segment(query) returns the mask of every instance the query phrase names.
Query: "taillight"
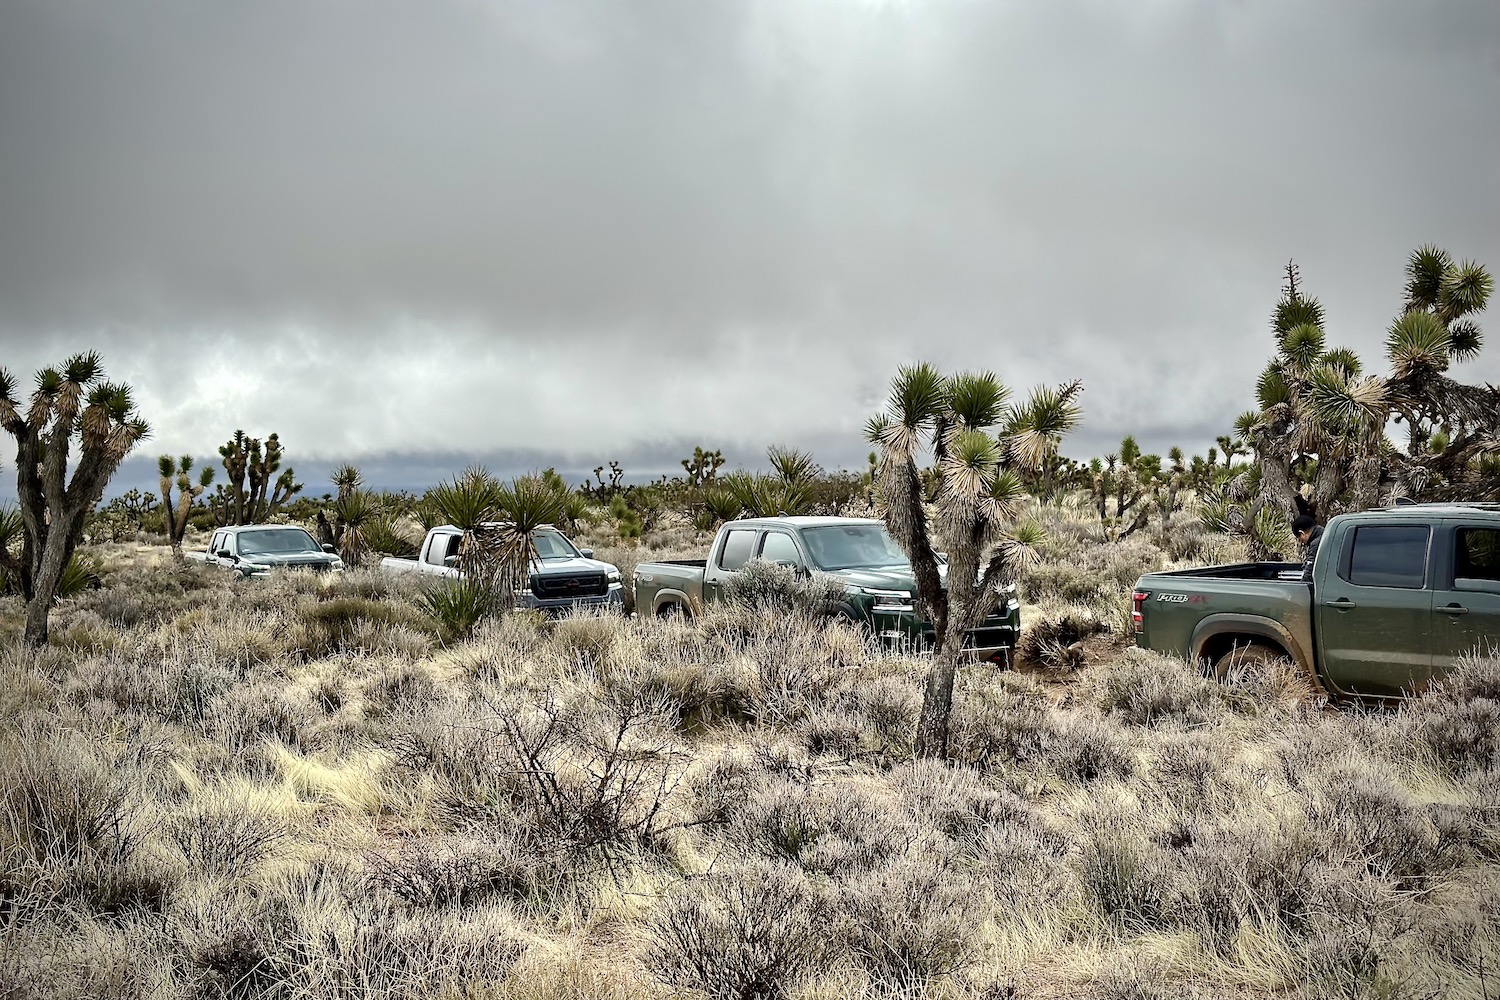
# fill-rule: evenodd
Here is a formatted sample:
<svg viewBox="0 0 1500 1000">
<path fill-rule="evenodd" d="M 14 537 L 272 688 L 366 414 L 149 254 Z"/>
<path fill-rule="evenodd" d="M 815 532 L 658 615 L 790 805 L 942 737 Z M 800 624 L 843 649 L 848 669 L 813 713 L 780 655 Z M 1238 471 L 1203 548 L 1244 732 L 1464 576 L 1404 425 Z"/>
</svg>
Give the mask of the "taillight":
<svg viewBox="0 0 1500 1000">
<path fill-rule="evenodd" d="M 1139 634 L 1144 632 L 1143 610 L 1145 601 L 1150 597 L 1149 592 L 1135 591 L 1132 595 L 1133 602 L 1132 619 L 1135 633 Z"/>
</svg>

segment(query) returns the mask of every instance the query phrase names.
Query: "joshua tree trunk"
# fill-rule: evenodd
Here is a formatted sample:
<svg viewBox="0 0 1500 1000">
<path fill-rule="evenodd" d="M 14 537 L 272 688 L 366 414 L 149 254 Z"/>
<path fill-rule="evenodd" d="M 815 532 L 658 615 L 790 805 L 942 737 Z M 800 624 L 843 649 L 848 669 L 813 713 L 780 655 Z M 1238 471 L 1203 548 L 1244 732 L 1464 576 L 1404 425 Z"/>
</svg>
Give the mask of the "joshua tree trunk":
<svg viewBox="0 0 1500 1000">
<path fill-rule="evenodd" d="M 936 653 L 927 678 L 917 729 L 914 751 L 918 758 L 946 758 L 948 751 L 949 721 L 958 664 L 958 655 L 962 644 L 961 639 L 957 642 L 945 642 L 943 648 Z"/>
</svg>

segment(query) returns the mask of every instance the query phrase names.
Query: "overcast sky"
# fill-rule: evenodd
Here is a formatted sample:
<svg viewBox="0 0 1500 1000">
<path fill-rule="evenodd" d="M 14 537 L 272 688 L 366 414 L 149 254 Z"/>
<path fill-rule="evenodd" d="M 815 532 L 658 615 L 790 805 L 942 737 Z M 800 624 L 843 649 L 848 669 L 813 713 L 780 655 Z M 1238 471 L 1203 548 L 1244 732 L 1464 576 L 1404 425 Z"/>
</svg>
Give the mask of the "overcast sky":
<svg viewBox="0 0 1500 1000">
<path fill-rule="evenodd" d="M 827 467 L 863 465 L 862 426 L 901 363 L 993 369 L 1021 396 L 1035 383 L 1084 379 L 1085 424 L 1063 451 L 1097 455 L 1131 432 L 1149 447 L 1203 449 L 1251 404 L 1254 378 L 1271 351 L 1267 320 L 1289 257 L 1328 310 L 1331 343 L 1357 348 L 1376 369 L 1410 249 L 1429 241 L 1500 271 L 1500 2 L 1298 2 L 871 0 L 405 0 L 0 0 L 0 363 L 22 377 L 79 349 L 102 350 L 111 375 L 131 382 L 155 431 L 116 486 L 149 485 L 155 454 L 211 454 L 234 428 L 279 433 L 299 470 L 355 461 L 380 485 L 423 485 L 477 460 L 505 473 L 546 465 L 585 470 L 616 457 L 632 472 L 673 469 L 695 443 L 723 449 L 731 465 L 755 466 L 773 441 L 810 448 Z M 1500 382 L 1500 343 L 1462 374 Z"/>
</svg>

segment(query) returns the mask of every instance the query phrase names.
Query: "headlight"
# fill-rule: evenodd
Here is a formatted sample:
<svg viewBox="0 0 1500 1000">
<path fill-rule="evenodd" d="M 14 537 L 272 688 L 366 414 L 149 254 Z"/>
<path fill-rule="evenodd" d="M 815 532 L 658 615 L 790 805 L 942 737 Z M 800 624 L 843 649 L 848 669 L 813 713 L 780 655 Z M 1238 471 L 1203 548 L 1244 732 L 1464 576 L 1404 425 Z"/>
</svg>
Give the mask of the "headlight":
<svg viewBox="0 0 1500 1000">
<path fill-rule="evenodd" d="M 268 564 L 257 564 L 246 562 L 242 560 L 237 568 L 246 576 L 253 576 L 268 575 L 271 568 Z"/>
<path fill-rule="evenodd" d="M 618 569 L 614 569 L 607 572 L 606 575 L 607 583 L 612 584 L 621 584 L 621 574 Z"/>
<path fill-rule="evenodd" d="M 873 598 L 873 607 L 878 610 L 909 611 L 913 609 L 912 596 L 909 592 L 860 587 L 856 588 L 857 592 Z"/>
</svg>

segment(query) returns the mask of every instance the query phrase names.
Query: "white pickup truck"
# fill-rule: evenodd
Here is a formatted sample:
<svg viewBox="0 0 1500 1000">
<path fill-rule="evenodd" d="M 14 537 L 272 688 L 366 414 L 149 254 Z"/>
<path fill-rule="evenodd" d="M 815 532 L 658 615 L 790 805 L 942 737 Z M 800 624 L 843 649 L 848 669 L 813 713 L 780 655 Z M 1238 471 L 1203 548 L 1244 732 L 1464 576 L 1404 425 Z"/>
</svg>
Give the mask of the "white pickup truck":
<svg viewBox="0 0 1500 1000">
<path fill-rule="evenodd" d="M 619 570 L 614 565 L 592 559 L 592 549 L 579 549 L 561 532 L 551 526 L 538 529 L 531 537 L 538 555 L 531 568 L 528 587 L 517 596 L 517 607 L 562 614 L 576 606 L 604 607 L 623 612 L 624 594 Z M 380 565 L 385 572 L 455 578 L 461 575 L 456 563 L 463 536 L 463 530 L 449 524 L 429 530 L 416 559 L 384 558 Z"/>
<path fill-rule="evenodd" d="M 187 551 L 186 558 L 234 570 L 245 577 L 266 577 L 273 569 L 302 568 L 317 572 L 340 571 L 345 567 L 340 557 L 332 553 L 331 546 L 321 546 L 305 528 L 295 525 L 262 524 L 222 527 L 215 530 L 206 551 Z"/>
</svg>

